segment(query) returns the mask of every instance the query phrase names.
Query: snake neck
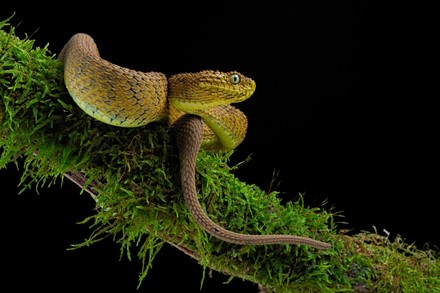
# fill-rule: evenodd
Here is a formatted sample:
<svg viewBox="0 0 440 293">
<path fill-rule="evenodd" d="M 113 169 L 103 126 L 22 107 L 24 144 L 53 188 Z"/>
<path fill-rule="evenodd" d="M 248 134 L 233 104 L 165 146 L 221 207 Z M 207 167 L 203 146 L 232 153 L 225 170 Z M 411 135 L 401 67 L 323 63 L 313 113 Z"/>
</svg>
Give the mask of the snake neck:
<svg viewBox="0 0 440 293">
<path fill-rule="evenodd" d="M 200 117 L 203 122 L 202 125 L 202 135 L 200 147 L 206 151 L 211 152 L 229 151 L 235 148 L 242 143 L 246 135 L 248 125 L 248 121 L 244 113 L 230 105 L 217 106 L 217 107 L 204 110 L 193 111 L 191 115 Z M 169 104 L 168 121 L 168 125 L 173 125 L 187 113 L 180 111 L 173 106 Z"/>
</svg>

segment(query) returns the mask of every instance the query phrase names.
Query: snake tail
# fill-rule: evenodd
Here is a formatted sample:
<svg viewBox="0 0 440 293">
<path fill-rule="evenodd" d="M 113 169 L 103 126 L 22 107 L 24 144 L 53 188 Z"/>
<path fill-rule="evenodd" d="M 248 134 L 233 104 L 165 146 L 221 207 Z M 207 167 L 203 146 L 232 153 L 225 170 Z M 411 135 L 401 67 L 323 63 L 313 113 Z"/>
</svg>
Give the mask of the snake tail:
<svg viewBox="0 0 440 293">
<path fill-rule="evenodd" d="M 243 234 L 230 231 L 220 226 L 210 219 L 203 209 L 198 199 L 195 180 L 196 160 L 201 144 L 203 132 L 203 123 L 200 117 L 194 115 L 186 114 L 179 118 L 175 124 L 177 145 L 179 150 L 181 179 L 182 189 L 186 205 L 196 221 L 204 230 L 215 237 L 227 242 L 243 245 L 258 245 L 281 244 L 299 244 L 308 246 L 319 249 L 327 249 L 332 246 L 328 243 L 319 241 L 304 237 L 289 235 L 259 235 Z"/>
</svg>

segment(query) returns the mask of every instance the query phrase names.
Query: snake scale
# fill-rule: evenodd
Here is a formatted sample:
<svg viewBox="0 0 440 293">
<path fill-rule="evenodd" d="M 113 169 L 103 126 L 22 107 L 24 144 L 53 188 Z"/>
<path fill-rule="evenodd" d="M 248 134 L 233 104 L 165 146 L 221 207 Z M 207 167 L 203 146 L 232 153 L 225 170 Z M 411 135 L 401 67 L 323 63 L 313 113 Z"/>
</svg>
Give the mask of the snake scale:
<svg viewBox="0 0 440 293">
<path fill-rule="evenodd" d="M 241 234 L 224 229 L 209 218 L 203 209 L 198 199 L 195 180 L 197 154 L 201 148 L 210 151 L 225 151 L 234 149 L 243 141 L 247 130 L 247 117 L 230 103 L 242 102 L 254 93 L 256 85 L 253 80 L 235 71 L 225 72 L 206 70 L 195 73 L 184 73 L 172 75 L 168 78 L 161 72 L 141 72 L 119 66 L 101 58 L 95 42 L 88 34 L 79 33 L 72 36 L 60 52 L 59 57 L 64 67 L 64 81 L 68 91 L 77 105 L 85 112 L 98 120 L 111 125 L 123 127 L 139 127 L 155 121 L 167 121 L 170 126 L 175 128 L 176 138 L 180 160 L 180 171 L 182 190 L 186 205 L 195 220 L 205 231 L 222 240 L 232 243 L 246 245 L 285 244 L 301 244 L 320 249 L 331 248 L 330 244 L 304 237 L 289 235 L 259 235 Z"/>
</svg>

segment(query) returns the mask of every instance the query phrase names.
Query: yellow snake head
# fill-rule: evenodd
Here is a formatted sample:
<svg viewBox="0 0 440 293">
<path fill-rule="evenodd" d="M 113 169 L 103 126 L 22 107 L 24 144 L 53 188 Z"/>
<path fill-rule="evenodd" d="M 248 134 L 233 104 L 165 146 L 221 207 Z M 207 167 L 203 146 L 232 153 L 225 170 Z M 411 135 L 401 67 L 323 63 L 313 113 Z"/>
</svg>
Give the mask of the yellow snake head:
<svg viewBox="0 0 440 293">
<path fill-rule="evenodd" d="M 208 151 L 213 151 L 232 150 L 242 142 L 245 137 L 248 123 L 245 114 L 229 104 L 236 103 L 246 100 L 254 93 L 256 86 L 255 81 L 236 71 L 227 72 L 223 72 L 211 70 L 205 70 L 195 73 L 183 73 L 174 75 L 168 78 L 168 95 L 169 107 L 168 124 L 173 125 L 183 114 L 192 114 L 201 117 L 204 122 L 204 132 L 202 142 L 202 148 Z"/>
<path fill-rule="evenodd" d="M 181 111 L 188 113 L 218 106 L 241 102 L 249 98 L 254 93 L 256 86 L 255 81 L 236 71 L 228 72 L 224 72 L 209 70 L 206 70 L 195 73 L 184 73 L 171 76 L 168 80 L 168 99 L 171 105 Z"/>
</svg>

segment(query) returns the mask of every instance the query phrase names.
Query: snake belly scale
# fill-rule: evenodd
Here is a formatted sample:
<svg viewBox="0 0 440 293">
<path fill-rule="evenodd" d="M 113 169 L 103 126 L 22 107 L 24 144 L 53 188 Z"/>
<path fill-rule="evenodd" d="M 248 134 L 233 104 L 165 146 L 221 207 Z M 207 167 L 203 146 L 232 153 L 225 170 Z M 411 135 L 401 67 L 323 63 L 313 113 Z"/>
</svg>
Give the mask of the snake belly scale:
<svg viewBox="0 0 440 293">
<path fill-rule="evenodd" d="M 237 72 L 224 72 L 208 70 L 192 73 L 176 74 L 168 78 L 161 72 L 140 72 L 116 65 L 101 58 L 95 42 L 89 35 L 78 33 L 71 37 L 58 56 L 64 67 L 64 79 L 66 87 L 76 104 L 85 112 L 98 120 L 111 125 L 123 127 L 139 127 L 155 121 L 167 121 L 170 126 L 175 128 L 176 138 L 179 151 L 182 190 L 186 205 L 195 220 L 205 231 L 222 240 L 232 243 L 246 245 L 285 244 L 301 244 L 320 249 L 331 248 L 330 244 L 304 237 L 292 235 L 254 235 L 232 232 L 220 226 L 210 219 L 203 209 L 198 199 L 195 180 L 197 154 L 201 148 L 210 151 L 226 151 L 236 148 L 245 138 L 247 127 L 247 117 L 231 104 L 243 101 L 251 96 L 255 90 L 255 81 Z"/>
</svg>

